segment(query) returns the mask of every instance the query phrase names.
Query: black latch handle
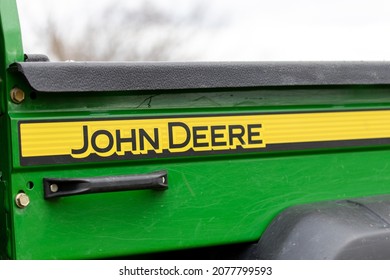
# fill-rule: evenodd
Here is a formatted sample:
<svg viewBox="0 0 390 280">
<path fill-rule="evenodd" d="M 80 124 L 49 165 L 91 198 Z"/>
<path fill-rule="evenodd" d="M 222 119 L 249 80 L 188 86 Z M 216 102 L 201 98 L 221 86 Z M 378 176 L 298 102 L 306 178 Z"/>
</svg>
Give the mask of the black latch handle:
<svg viewBox="0 0 390 280">
<path fill-rule="evenodd" d="M 44 198 L 49 199 L 59 197 L 94 193 L 123 191 L 140 190 L 165 190 L 168 188 L 167 171 L 158 171 L 153 173 L 119 176 L 84 178 L 43 178 L 44 192 Z"/>
</svg>

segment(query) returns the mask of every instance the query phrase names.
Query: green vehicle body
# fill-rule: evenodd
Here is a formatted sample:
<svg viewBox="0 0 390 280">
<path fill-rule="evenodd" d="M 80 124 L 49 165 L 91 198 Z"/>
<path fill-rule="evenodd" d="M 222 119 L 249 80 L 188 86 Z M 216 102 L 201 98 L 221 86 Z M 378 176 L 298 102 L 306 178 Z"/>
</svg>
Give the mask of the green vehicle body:
<svg viewBox="0 0 390 280">
<path fill-rule="evenodd" d="M 317 114 L 340 113 L 378 113 L 378 127 L 390 125 L 390 121 L 383 118 L 390 109 L 390 84 L 316 85 L 297 85 L 209 88 L 105 91 L 84 93 L 63 91 L 53 92 L 38 92 L 15 67 L 15 63 L 21 63 L 25 60 L 16 5 L 14 0 L 0 0 L 1 37 L 0 44 L 1 105 L 0 128 L 0 166 L 1 170 L 0 193 L 0 255 L 2 259 L 81 259 L 118 258 L 178 250 L 257 242 L 278 214 L 293 206 L 332 200 L 344 200 L 390 193 L 390 149 L 387 143 L 318 146 L 263 150 L 259 147 L 250 151 L 236 150 L 203 153 L 181 154 L 170 156 L 140 157 L 132 159 L 110 159 L 64 162 L 49 164 L 22 164 L 21 124 L 58 123 L 59 129 L 69 122 L 83 121 L 152 120 L 166 124 L 170 121 L 185 123 L 191 118 L 200 119 L 207 125 L 205 118 L 222 122 L 225 118 L 242 125 L 240 117 L 268 116 L 271 124 L 274 116 L 294 119 L 297 114 L 308 114 L 306 118 L 316 118 Z M 110 192 L 44 199 L 44 178 L 99 178 L 152 173 L 163 169 L 168 175 L 168 189 L 163 191 L 149 190 Z M 27 207 L 18 207 L 14 198 L 20 193 L 25 193 L 31 201 Z M 267 127 L 260 131 L 255 126 L 250 137 L 247 130 L 245 136 L 259 144 L 259 135 L 267 132 Z M 11 93 L 15 88 L 24 92 L 24 101 L 17 103 Z M 45 139 L 60 139 L 57 131 L 41 130 Z M 337 119 L 338 131 L 347 130 L 341 114 Z M 294 134 L 293 129 L 286 124 L 285 134 Z M 227 133 L 228 126 L 213 133 Z M 221 135 L 218 143 L 224 143 Z M 198 143 L 204 143 L 200 136 Z"/>
</svg>

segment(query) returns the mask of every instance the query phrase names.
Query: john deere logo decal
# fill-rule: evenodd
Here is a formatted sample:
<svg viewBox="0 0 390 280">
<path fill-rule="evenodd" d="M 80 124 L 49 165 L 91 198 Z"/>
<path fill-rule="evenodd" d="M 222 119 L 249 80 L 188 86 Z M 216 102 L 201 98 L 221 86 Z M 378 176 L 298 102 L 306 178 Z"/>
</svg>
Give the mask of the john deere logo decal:
<svg viewBox="0 0 390 280">
<path fill-rule="evenodd" d="M 28 165 L 82 162 L 108 160 L 129 160 L 147 158 L 164 158 L 174 156 L 195 156 L 230 153 L 261 152 L 276 150 L 294 150 L 349 146 L 382 145 L 390 143 L 390 110 L 378 110 L 374 111 L 315 112 L 301 113 L 255 114 L 221 115 L 204 115 L 172 117 L 149 118 L 97 119 L 75 120 L 41 121 L 19 121 L 20 159 L 22 165 Z"/>
<path fill-rule="evenodd" d="M 122 128 L 127 126 L 125 124 L 114 130 L 100 129 L 96 130 L 91 125 L 83 125 L 82 130 L 82 146 L 78 149 L 71 149 L 71 155 L 75 158 L 84 158 L 93 153 L 103 157 L 108 157 L 114 154 L 119 155 L 124 155 L 128 153 L 135 155 L 147 154 L 151 151 L 156 154 L 171 153 L 184 153 L 191 150 L 196 151 L 223 150 L 235 149 L 239 146 L 244 146 L 248 148 L 264 147 L 261 137 L 261 124 L 233 125 L 205 125 L 197 126 L 191 123 L 177 122 L 161 123 L 156 127 L 146 129 L 139 127 L 136 123 L 132 124 L 128 124 L 127 129 Z"/>
</svg>

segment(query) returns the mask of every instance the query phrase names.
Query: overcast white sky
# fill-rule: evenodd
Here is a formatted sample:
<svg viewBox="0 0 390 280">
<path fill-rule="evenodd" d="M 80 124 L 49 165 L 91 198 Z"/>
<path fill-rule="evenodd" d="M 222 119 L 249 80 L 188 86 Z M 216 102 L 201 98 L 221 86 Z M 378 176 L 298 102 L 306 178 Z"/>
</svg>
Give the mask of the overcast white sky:
<svg viewBox="0 0 390 280">
<path fill-rule="evenodd" d="M 211 0 L 148 0 L 167 10 L 174 16 L 184 12 L 190 7 L 199 2 L 206 8 L 208 24 L 207 28 L 203 28 L 191 47 L 202 49 L 196 60 L 222 60 L 226 61 L 241 60 L 253 61 L 272 60 L 284 61 L 289 60 L 390 60 L 390 1 L 372 0 L 367 1 L 351 0 Z M 78 26 L 93 18 L 93 14 L 108 5 L 112 5 L 114 0 L 18 0 L 19 11 L 25 50 L 26 53 L 46 53 L 45 45 L 34 30 L 43 22 L 48 14 L 53 18 L 66 26 L 71 24 Z M 144 2 L 143 0 L 123 1 L 130 6 Z"/>
</svg>

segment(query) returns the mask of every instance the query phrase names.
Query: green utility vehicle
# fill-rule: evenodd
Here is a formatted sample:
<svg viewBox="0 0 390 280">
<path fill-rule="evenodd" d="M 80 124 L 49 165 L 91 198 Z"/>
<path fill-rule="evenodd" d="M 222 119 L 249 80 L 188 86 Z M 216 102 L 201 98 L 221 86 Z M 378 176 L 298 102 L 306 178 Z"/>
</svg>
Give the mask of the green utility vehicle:
<svg viewBox="0 0 390 280">
<path fill-rule="evenodd" d="M 1 81 L 0 118 L 0 255 L 2 259 L 189 258 L 292 259 L 389 259 L 390 254 L 390 62 L 223 63 L 151 63 L 51 62 L 43 55 L 24 55 L 15 0 L 0 0 L 0 75 Z"/>
</svg>

